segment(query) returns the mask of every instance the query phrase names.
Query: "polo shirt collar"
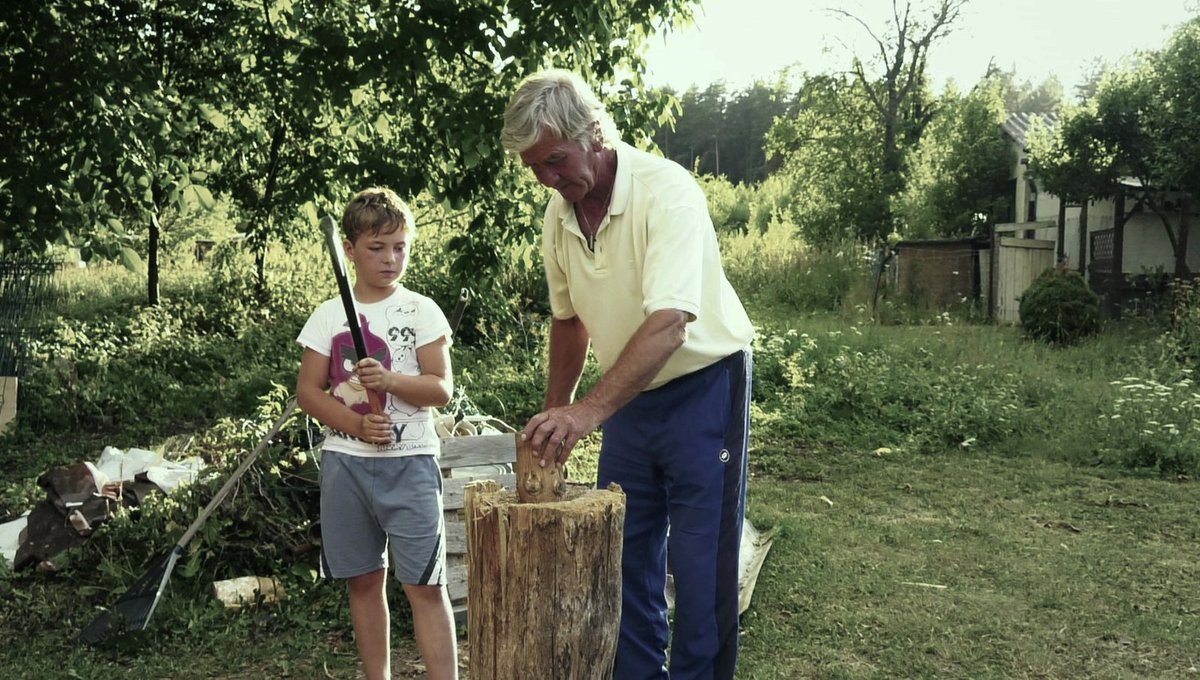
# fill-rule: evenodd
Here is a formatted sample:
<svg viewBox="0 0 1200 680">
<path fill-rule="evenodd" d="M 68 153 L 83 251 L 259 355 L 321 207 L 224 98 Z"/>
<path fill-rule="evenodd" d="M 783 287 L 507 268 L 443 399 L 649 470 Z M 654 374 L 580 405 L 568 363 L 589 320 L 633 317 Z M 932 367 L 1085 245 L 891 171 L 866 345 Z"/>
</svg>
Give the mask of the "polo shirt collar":
<svg viewBox="0 0 1200 680">
<path fill-rule="evenodd" d="M 632 166 L 634 149 L 623 141 L 618 140 L 613 147 L 617 155 L 617 169 L 609 210 L 609 215 L 619 215 L 623 213 L 628 205 L 632 186 Z"/>
</svg>

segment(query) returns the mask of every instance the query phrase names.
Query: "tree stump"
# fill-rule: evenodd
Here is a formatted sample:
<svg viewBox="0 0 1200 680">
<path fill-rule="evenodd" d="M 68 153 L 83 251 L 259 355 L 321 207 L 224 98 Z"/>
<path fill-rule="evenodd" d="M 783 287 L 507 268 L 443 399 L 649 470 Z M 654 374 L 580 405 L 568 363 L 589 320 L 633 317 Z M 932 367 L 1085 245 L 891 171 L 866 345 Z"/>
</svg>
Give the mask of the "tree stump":
<svg viewBox="0 0 1200 680">
<path fill-rule="evenodd" d="M 565 483 L 550 470 L 546 487 L 562 489 L 562 501 L 521 503 L 515 493 L 490 480 L 468 483 L 464 496 L 467 534 L 469 675 L 480 680 L 571 679 L 611 678 L 620 622 L 622 533 L 625 514 L 625 496 L 617 485 L 601 491 L 584 485 Z M 522 444 L 517 451 L 518 461 L 533 454 Z M 518 475 L 518 487 L 526 481 Z"/>
</svg>

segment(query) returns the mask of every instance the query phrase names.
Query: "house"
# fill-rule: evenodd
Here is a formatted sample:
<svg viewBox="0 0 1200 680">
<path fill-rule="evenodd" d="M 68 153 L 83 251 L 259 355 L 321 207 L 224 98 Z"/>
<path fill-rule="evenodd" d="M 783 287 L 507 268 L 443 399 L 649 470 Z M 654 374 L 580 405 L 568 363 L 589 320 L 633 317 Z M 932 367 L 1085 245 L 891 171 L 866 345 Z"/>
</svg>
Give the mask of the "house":
<svg viewBox="0 0 1200 680">
<path fill-rule="evenodd" d="M 1188 239 L 1180 225 L 1200 223 L 1195 206 L 1190 209 L 1187 220 L 1182 220 L 1180 196 L 1169 192 L 1154 192 L 1135 177 L 1122 179 L 1115 197 L 1090 200 L 1086 206 L 1064 203 L 1060 198 L 1044 191 L 1028 173 L 1028 141 L 1031 131 L 1038 126 L 1055 127 L 1059 120 L 1055 114 L 1012 113 L 1002 126 L 1003 133 L 1015 148 L 1012 171 L 1013 205 L 1008 221 L 994 226 L 997 238 L 1030 239 L 1054 243 L 1052 263 L 1060 263 L 1086 276 L 1092 288 L 1104 297 L 1107 311 L 1117 316 L 1124 309 L 1145 304 L 1176 270 L 1175 241 L 1182 240 L 1185 246 L 1187 271 L 1200 271 L 1200 237 Z"/>
</svg>

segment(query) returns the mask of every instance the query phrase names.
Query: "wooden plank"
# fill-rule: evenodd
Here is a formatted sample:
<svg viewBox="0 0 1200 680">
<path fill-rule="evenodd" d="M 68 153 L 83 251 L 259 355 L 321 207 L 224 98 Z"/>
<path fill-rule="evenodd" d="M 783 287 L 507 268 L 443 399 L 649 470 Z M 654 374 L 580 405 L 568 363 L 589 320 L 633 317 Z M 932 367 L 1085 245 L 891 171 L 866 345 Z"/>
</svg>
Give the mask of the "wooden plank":
<svg viewBox="0 0 1200 680">
<path fill-rule="evenodd" d="M 441 452 L 440 465 L 442 469 L 516 462 L 516 434 L 495 434 L 460 437 L 441 438 Z"/>
<path fill-rule="evenodd" d="M 465 554 L 467 549 L 465 522 L 461 521 L 445 521 L 445 532 L 446 550 L 448 554 Z"/>
<path fill-rule="evenodd" d="M 4 432 L 12 421 L 16 419 L 18 378 L 10 376 L 0 376 L 0 433 Z"/>
<path fill-rule="evenodd" d="M 1038 249 L 1036 250 L 1048 249 L 1053 250 L 1055 246 L 1055 242 L 1050 240 L 1030 239 L 1026 239 L 1006 237 L 1002 237 L 999 239 L 1001 247 L 1009 247 L 1025 249 Z"/>
<path fill-rule="evenodd" d="M 452 478 L 443 480 L 443 504 L 446 511 L 462 510 L 464 502 L 464 486 L 474 480 L 469 478 Z M 515 489 L 516 479 L 516 474 L 503 474 L 487 478 L 496 480 L 505 488 L 511 490 Z"/>
</svg>

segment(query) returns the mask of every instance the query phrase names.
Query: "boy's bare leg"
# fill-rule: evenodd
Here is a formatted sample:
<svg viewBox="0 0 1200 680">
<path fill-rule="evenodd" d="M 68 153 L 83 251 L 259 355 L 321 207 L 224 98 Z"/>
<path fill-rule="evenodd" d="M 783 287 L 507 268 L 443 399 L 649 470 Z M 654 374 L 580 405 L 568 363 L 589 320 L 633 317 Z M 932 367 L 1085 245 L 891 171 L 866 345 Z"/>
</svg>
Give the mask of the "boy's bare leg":
<svg viewBox="0 0 1200 680">
<path fill-rule="evenodd" d="M 366 680 L 390 680 L 390 620 L 385 588 L 386 569 L 382 569 L 349 579 L 350 609 L 354 632 Z"/>
<path fill-rule="evenodd" d="M 435 585 L 422 586 L 403 584 L 413 612 L 414 628 L 417 645 L 426 667 L 430 680 L 453 680 L 457 679 L 457 642 L 452 610 L 447 588 Z"/>
</svg>

